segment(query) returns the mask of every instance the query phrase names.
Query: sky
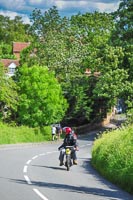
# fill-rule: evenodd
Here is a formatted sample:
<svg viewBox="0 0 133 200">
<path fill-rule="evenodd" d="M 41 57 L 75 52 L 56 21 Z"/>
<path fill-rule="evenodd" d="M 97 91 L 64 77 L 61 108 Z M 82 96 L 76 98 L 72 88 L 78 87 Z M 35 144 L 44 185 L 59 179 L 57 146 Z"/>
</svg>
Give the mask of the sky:
<svg viewBox="0 0 133 200">
<path fill-rule="evenodd" d="M 42 12 L 43 13 L 54 6 L 56 6 L 58 10 L 61 17 L 67 16 L 65 17 L 70 17 L 79 13 L 83 14 L 87 12 L 92 12 L 96 11 L 101 12 L 105 12 L 109 13 L 114 11 L 118 9 L 120 1 L 121 0 L 0 0 L 0 15 L 9 16 L 12 20 L 17 15 L 22 17 L 24 23 L 30 23 L 29 17 L 32 12 L 35 8 L 40 9 Z"/>
</svg>

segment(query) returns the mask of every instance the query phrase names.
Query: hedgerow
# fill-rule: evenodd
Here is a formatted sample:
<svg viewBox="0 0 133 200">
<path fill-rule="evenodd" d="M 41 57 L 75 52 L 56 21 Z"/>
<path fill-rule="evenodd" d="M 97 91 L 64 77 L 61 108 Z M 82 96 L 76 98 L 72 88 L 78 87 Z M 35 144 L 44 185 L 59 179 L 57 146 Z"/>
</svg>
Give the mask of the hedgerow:
<svg viewBox="0 0 133 200">
<path fill-rule="evenodd" d="M 114 130 L 110 132 L 105 131 L 99 138 L 94 141 L 94 145 L 92 149 L 92 160 L 91 162 L 94 167 L 95 168 L 105 177 L 109 180 L 122 188 L 130 193 L 133 193 L 133 141 L 133 125 L 129 125 L 131 126 L 125 127 L 124 126 L 119 129 Z"/>
</svg>

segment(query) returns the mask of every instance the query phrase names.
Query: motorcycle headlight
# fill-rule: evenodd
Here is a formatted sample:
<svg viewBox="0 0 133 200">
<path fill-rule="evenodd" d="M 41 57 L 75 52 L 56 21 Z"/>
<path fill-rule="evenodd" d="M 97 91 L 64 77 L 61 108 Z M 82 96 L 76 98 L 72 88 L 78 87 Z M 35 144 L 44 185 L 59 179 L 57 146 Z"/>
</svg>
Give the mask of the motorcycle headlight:
<svg viewBox="0 0 133 200">
<path fill-rule="evenodd" d="M 70 154 L 71 152 L 71 151 L 68 147 L 66 150 L 66 154 Z"/>
</svg>

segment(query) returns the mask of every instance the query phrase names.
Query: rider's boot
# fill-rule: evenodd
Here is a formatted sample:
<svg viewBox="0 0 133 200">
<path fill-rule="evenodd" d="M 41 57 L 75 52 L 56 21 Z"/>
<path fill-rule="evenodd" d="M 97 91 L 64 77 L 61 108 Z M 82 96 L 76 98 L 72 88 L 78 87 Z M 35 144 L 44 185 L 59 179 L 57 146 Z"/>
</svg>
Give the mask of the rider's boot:
<svg viewBox="0 0 133 200">
<path fill-rule="evenodd" d="M 64 162 L 62 161 L 61 160 L 59 165 L 62 166 L 64 165 Z"/>
<path fill-rule="evenodd" d="M 76 165 L 78 164 L 77 160 L 73 160 L 73 164 Z"/>
</svg>

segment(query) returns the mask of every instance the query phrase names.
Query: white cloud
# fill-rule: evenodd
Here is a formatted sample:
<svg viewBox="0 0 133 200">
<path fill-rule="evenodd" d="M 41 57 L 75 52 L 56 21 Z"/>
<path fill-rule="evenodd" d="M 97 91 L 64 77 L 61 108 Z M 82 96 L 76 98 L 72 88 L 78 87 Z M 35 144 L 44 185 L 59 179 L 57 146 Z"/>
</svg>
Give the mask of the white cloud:
<svg viewBox="0 0 133 200">
<path fill-rule="evenodd" d="M 27 15 L 23 14 L 19 15 L 22 17 L 24 23 L 26 24 L 30 24 L 31 23 L 29 17 Z"/>
<path fill-rule="evenodd" d="M 29 3 L 32 4 L 39 4 L 43 2 L 43 0 L 29 0 Z"/>
<path fill-rule="evenodd" d="M 97 9 L 101 12 L 112 12 L 118 9 L 119 5 L 119 3 L 115 4 L 117 3 L 107 3 L 109 4 L 101 3 L 96 3 L 96 5 L 95 5 Z"/>
<path fill-rule="evenodd" d="M 19 14 L 15 12 L 5 11 L 0 11 L 0 15 L 7 16 L 11 18 L 11 19 L 15 19 L 13 18 Z"/>
<path fill-rule="evenodd" d="M 43 12 L 53 7 L 54 6 L 56 6 L 61 16 L 68 16 L 75 15 L 80 12 L 81 13 L 91 12 L 95 11 L 104 12 L 112 12 L 118 9 L 119 4 L 120 0 L 0 0 L 0 11 L 2 15 L 10 16 L 12 18 L 13 16 L 20 15 L 24 20 L 24 22 L 28 22 L 29 21 L 28 18 L 29 14 L 31 14 L 34 9 L 37 8 L 41 10 L 43 14 Z"/>
<path fill-rule="evenodd" d="M 72 1 L 66 0 L 68 1 L 62 1 L 57 0 L 56 3 L 57 8 L 62 15 L 65 16 L 69 16 L 78 14 L 79 12 L 83 14 L 83 13 L 97 11 L 102 12 L 106 12 L 108 13 L 113 12 L 117 10 L 119 6 L 119 2 L 114 0 L 115 1 L 108 1 L 108 3 L 105 3 L 105 0 L 101 0 L 91 1 L 92 0 L 85 1 L 87 0 L 81 1 L 82 0 L 78 1 L 74 0 Z"/>
<path fill-rule="evenodd" d="M 28 5 L 40 7 L 40 8 L 43 7 L 50 7 L 56 4 L 56 0 L 28 0 Z"/>
<path fill-rule="evenodd" d="M 3 8 L 4 7 L 10 10 L 10 9 L 14 8 L 15 10 L 20 9 L 20 8 L 25 6 L 26 5 L 26 1 L 24 0 L 11 0 L 5 1 L 7 0 L 1 0 L 0 2 L 0 6 L 1 4 Z"/>
<path fill-rule="evenodd" d="M 60 9 L 71 8 L 72 9 L 76 7 L 80 7 L 79 8 L 88 6 L 88 1 L 56 1 L 55 4 L 59 10 Z"/>
<path fill-rule="evenodd" d="M 19 15 L 20 16 L 21 16 L 24 23 L 29 24 L 30 22 L 29 17 L 25 14 L 20 14 L 16 12 L 6 11 L 0 11 L 0 15 L 6 16 L 11 18 L 9 19 L 14 19 L 15 17 Z"/>
<path fill-rule="evenodd" d="M 95 8 L 96 7 L 94 6 L 99 7 L 100 10 L 106 9 L 105 6 L 110 7 L 108 6 L 113 4 L 116 5 L 121 1 L 119 0 L 7 0 L 0 0 L 0 7 L 1 7 L 5 9 L 15 11 L 20 10 L 18 11 L 22 10 L 22 12 L 33 9 L 33 8 L 37 7 L 41 9 L 46 9 L 51 7 L 54 5 L 56 5 L 58 9 L 63 9 L 72 7 L 70 8 L 72 9 L 77 7 L 81 8 L 79 7 L 86 9 L 87 7 L 91 7 Z M 101 6 L 96 6 L 99 5 Z"/>
<path fill-rule="evenodd" d="M 111 12 L 117 10 L 118 6 L 119 6 L 119 2 L 115 3 L 109 3 L 113 1 L 111 1 L 107 3 L 102 3 L 102 0 L 101 1 L 100 3 L 100 0 L 96 1 L 90 1 L 82 0 L 84 1 L 79 0 L 81 1 L 75 1 L 77 0 L 73 1 L 74 0 L 70 1 L 69 0 L 67 1 L 66 1 L 59 0 L 55 1 L 57 8 L 60 10 L 68 9 L 68 8 L 72 10 L 76 8 L 76 11 L 78 8 L 80 12 L 80 9 L 84 9 L 86 11 L 90 11 L 91 8 L 94 12 L 94 10 L 98 10 L 100 12 Z"/>
</svg>

